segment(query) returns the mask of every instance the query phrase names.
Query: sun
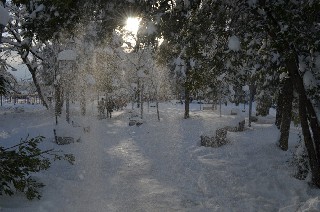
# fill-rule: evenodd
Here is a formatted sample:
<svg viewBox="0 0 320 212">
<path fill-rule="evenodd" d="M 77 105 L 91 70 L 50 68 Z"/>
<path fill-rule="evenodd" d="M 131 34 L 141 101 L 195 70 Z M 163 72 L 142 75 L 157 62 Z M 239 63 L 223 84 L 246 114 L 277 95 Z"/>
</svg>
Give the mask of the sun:
<svg viewBox="0 0 320 212">
<path fill-rule="evenodd" d="M 137 34 L 138 28 L 139 30 L 140 18 L 134 17 L 129 17 L 126 21 L 125 29 L 130 32 L 134 34 Z"/>
</svg>

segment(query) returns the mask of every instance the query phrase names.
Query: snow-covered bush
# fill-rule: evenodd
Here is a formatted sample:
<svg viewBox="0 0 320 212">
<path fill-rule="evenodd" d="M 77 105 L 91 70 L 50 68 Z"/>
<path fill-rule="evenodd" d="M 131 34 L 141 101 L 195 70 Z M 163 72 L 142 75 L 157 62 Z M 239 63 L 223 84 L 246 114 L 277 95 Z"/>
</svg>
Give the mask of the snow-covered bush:
<svg viewBox="0 0 320 212">
<path fill-rule="evenodd" d="M 31 177 L 31 174 L 38 172 L 42 170 L 47 170 L 50 166 L 52 161 L 64 159 L 73 165 L 74 160 L 74 156 L 71 154 L 61 154 L 61 152 L 56 151 L 53 149 L 46 150 L 42 150 L 37 146 L 43 141 L 44 137 L 43 136 L 39 136 L 34 138 L 26 138 L 25 140 L 21 140 L 19 144 L 13 146 L 8 148 L 0 147 L 0 195 L 6 194 L 11 196 L 17 192 L 23 192 L 29 200 L 36 198 L 40 199 L 41 196 L 38 189 L 44 186 L 44 184 L 37 181 Z"/>
</svg>

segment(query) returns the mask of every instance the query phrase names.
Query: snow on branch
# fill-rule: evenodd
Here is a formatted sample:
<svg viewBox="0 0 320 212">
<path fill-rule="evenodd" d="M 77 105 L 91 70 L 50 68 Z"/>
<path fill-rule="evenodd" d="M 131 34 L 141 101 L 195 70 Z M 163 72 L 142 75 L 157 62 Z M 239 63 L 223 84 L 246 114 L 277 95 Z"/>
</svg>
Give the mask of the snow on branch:
<svg viewBox="0 0 320 212">
<path fill-rule="evenodd" d="M 72 61 L 76 60 L 77 55 L 75 51 L 71 50 L 64 50 L 58 54 L 58 58 L 56 59 L 61 60 Z"/>
</svg>

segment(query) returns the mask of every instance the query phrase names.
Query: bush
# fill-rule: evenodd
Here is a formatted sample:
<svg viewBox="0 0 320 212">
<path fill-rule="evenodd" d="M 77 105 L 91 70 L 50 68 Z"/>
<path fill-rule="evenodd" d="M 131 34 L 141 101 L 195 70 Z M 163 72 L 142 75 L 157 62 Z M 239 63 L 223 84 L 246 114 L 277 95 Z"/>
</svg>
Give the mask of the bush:
<svg viewBox="0 0 320 212">
<path fill-rule="evenodd" d="M 20 143 L 11 147 L 7 148 L 0 147 L 0 195 L 4 194 L 12 196 L 16 191 L 24 193 L 27 199 L 31 200 L 35 198 L 40 199 L 39 189 L 45 185 L 42 183 L 37 181 L 30 176 L 31 173 L 35 173 L 43 170 L 47 170 L 50 166 L 52 161 L 59 160 L 63 159 L 68 161 L 69 163 L 73 164 L 74 160 L 74 156 L 71 154 L 61 154 L 61 151 L 56 151 L 53 149 L 46 150 L 42 150 L 37 146 L 43 141 L 44 137 L 43 136 L 39 136 L 34 138 L 28 139 L 28 137 L 24 140 L 21 139 Z"/>
</svg>

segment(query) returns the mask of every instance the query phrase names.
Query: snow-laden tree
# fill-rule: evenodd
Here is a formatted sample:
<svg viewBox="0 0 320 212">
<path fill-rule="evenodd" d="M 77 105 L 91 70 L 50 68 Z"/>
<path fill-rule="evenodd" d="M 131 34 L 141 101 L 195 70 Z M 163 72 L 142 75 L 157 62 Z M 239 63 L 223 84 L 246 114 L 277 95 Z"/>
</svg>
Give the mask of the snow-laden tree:
<svg viewBox="0 0 320 212">
<path fill-rule="evenodd" d="M 83 1 L 79 0 L 69 0 L 65 1 L 61 0 L 14 0 L 12 1 L 7 1 L 7 5 L 13 5 L 17 6 L 20 10 L 24 10 L 24 15 L 19 17 L 22 19 L 20 23 L 21 27 L 24 31 L 25 37 L 35 37 L 39 41 L 45 42 L 54 39 L 58 39 L 61 35 L 60 33 L 67 29 L 70 33 L 75 31 L 77 27 L 77 23 L 81 21 L 85 15 L 84 12 Z"/>
<path fill-rule="evenodd" d="M 27 18 L 30 14 L 25 6 L 17 6 L 10 2 L 10 4 L 7 4 L 7 8 L 10 13 L 11 17 L 10 21 L 5 29 L 6 35 L 1 41 L 6 45 L 2 48 L 7 51 L 15 51 L 20 57 L 22 61 L 27 67 L 32 77 L 34 83 L 37 89 L 38 94 L 44 105 L 44 106 L 48 107 L 45 99 L 42 93 L 38 75 L 39 75 L 38 70 L 40 65 L 44 60 L 42 53 L 45 43 L 40 42 L 37 40 L 35 35 L 29 32 L 22 27 Z"/>
<path fill-rule="evenodd" d="M 10 16 L 10 20 L 5 29 L 6 34 L 2 41 L 5 45 L 2 49 L 9 51 L 16 51 L 20 56 L 22 61 L 27 67 L 31 75 L 39 96 L 45 106 L 48 107 L 45 93 L 43 94 L 41 85 L 49 81 L 40 77 L 43 67 L 48 65 L 52 66 L 56 65 L 56 61 L 49 61 L 53 58 L 56 58 L 56 54 L 52 57 L 48 57 L 47 50 L 50 46 L 55 45 L 65 39 L 65 33 L 70 37 L 74 34 L 79 32 L 78 28 L 80 20 L 88 20 L 83 13 L 81 1 L 76 0 L 72 1 L 40 0 L 15 0 L 15 1 L 6 1 L 6 9 L 8 9 Z M 50 68 L 46 71 L 53 70 L 54 69 Z"/>
<path fill-rule="evenodd" d="M 154 102 L 156 103 L 157 115 L 159 121 L 160 121 L 159 106 L 159 102 L 162 101 L 168 100 L 172 93 L 171 88 L 171 83 L 169 77 L 170 72 L 167 66 L 163 66 L 157 62 L 156 57 L 156 52 L 153 51 L 154 48 L 151 45 L 135 53 L 141 54 L 144 59 L 144 66 L 140 68 L 137 72 L 137 76 L 141 81 L 141 98 L 148 100 L 148 107 L 150 101 Z"/>
<path fill-rule="evenodd" d="M 132 101 L 138 102 L 137 103 L 137 107 L 140 108 L 141 112 L 141 117 L 143 117 L 143 103 L 145 98 L 144 94 L 147 87 L 148 75 L 149 71 L 152 67 L 153 62 L 151 52 L 146 48 L 142 48 L 126 53 L 123 54 L 123 58 L 126 63 L 127 68 L 125 74 L 126 80 L 127 78 L 128 88 L 129 90 L 132 95 Z"/>
<path fill-rule="evenodd" d="M 165 39 L 162 45 L 166 45 L 168 48 L 160 48 L 160 51 L 164 50 L 165 52 L 170 51 L 171 54 L 161 53 L 167 62 L 170 62 L 175 65 L 176 76 L 181 76 L 180 80 L 182 81 L 184 90 L 185 110 L 184 118 L 189 118 L 189 105 L 192 92 L 194 90 L 198 87 L 198 82 L 200 82 L 202 77 L 202 69 L 199 57 L 201 57 L 198 41 L 203 43 L 201 31 L 198 30 L 198 24 L 202 19 L 194 15 L 197 14 L 198 5 L 199 1 L 160 1 L 158 4 L 158 10 L 154 10 L 153 16 L 152 18 L 157 28 L 158 37 Z"/>
<path fill-rule="evenodd" d="M 157 117 L 160 122 L 159 103 L 160 101 L 164 101 L 170 97 L 172 93 L 171 88 L 171 83 L 169 79 L 169 71 L 167 67 L 159 66 L 160 65 L 155 65 L 155 66 L 151 68 L 149 74 L 151 86 L 150 84 L 150 93 L 153 93 L 152 98 L 153 100 L 154 98 L 156 102 L 157 116 Z"/>
</svg>

